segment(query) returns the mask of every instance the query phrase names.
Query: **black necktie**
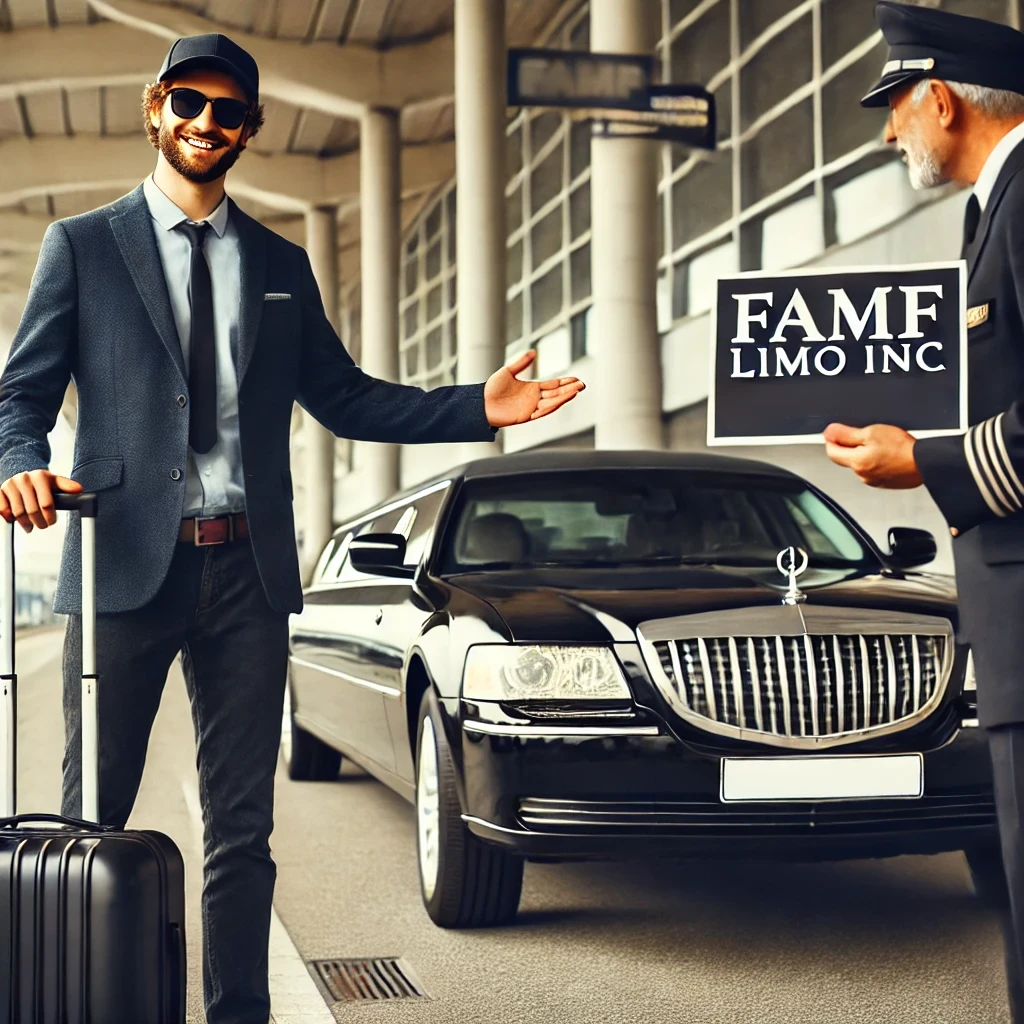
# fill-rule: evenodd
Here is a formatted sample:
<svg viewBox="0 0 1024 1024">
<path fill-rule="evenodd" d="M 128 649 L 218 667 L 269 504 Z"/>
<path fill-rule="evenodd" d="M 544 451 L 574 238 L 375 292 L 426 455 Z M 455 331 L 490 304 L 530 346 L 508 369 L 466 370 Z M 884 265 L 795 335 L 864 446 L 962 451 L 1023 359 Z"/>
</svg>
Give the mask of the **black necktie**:
<svg viewBox="0 0 1024 1024">
<path fill-rule="evenodd" d="M 965 255 L 969 246 L 973 243 L 981 216 L 981 207 L 976 195 L 972 193 L 965 208 L 964 231 L 961 258 Z"/>
<path fill-rule="evenodd" d="M 216 366 L 214 336 L 214 316 L 210 272 L 203 250 L 206 234 L 210 227 L 209 223 L 192 224 L 183 222 L 176 227 L 187 236 L 191 245 L 189 296 L 191 312 L 189 386 L 191 400 L 189 442 L 194 451 L 201 454 L 208 452 L 216 442 Z"/>
</svg>

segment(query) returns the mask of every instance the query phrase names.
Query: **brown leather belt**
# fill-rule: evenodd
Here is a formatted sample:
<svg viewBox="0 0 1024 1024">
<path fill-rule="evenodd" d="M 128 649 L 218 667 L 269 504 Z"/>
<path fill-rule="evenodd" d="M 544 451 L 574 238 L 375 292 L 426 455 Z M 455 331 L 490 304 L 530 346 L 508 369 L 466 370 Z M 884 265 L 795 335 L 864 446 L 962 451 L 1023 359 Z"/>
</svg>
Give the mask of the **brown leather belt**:
<svg viewBox="0 0 1024 1024">
<path fill-rule="evenodd" d="M 199 547 L 225 543 L 245 538 L 249 534 L 246 513 L 238 513 L 211 517 L 195 517 L 182 520 L 178 540 L 183 543 L 189 543 Z"/>
</svg>

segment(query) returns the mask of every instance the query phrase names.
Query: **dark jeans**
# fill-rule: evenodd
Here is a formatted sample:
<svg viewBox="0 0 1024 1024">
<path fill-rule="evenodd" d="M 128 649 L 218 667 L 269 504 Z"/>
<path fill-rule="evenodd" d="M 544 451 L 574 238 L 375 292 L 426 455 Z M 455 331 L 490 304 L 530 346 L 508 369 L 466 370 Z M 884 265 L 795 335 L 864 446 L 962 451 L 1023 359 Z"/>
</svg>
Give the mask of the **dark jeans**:
<svg viewBox="0 0 1024 1024">
<path fill-rule="evenodd" d="M 287 614 L 273 611 L 266 600 L 248 538 L 228 544 L 204 547 L 178 544 L 165 582 L 151 602 L 136 611 L 97 615 L 97 659 L 100 757 L 99 804 L 101 822 L 124 827 L 132 809 L 141 780 L 150 734 L 170 665 L 180 650 L 196 735 L 199 790 L 204 822 L 203 953 L 204 996 L 208 1024 L 267 1024 L 270 1014 L 268 983 L 268 940 L 276 870 L 268 848 L 273 825 L 274 776 L 279 742 L 288 651 Z M 80 686 L 81 618 L 69 615 L 64 647 L 64 708 L 67 745 L 64 761 L 63 812 L 78 817 L 81 807 Z"/>
</svg>

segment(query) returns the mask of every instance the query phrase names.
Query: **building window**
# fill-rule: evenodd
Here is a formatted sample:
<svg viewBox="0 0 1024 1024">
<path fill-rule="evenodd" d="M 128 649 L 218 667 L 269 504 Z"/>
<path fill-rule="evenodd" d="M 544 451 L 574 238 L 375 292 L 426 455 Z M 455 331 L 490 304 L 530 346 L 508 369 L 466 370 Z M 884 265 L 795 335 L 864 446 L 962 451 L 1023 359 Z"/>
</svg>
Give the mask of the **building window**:
<svg viewBox="0 0 1024 1024">
<path fill-rule="evenodd" d="M 506 209 L 508 235 L 506 273 L 507 295 L 507 357 L 543 342 L 545 367 L 552 375 L 568 367 L 552 365 L 562 359 L 578 358 L 585 349 L 585 312 L 591 306 L 590 241 L 590 125 L 573 120 L 567 112 L 543 108 L 521 111 L 508 125 Z M 586 49 L 589 45 L 589 12 L 585 7 L 573 14 L 545 44 L 553 48 Z M 572 346 L 556 340 L 572 336 Z"/>
<path fill-rule="evenodd" d="M 455 333 L 456 288 L 455 257 L 456 206 L 454 184 L 451 183 L 431 201 L 404 239 L 402 254 L 400 309 L 400 382 L 428 388 L 455 382 L 456 356 Z"/>
<path fill-rule="evenodd" d="M 718 150 L 699 154 L 669 142 L 660 145 L 658 245 L 658 330 L 708 310 L 715 274 L 807 261 L 827 245 L 848 240 L 868 222 L 874 231 L 905 212 L 905 196 L 875 206 L 867 219 L 851 215 L 859 179 L 870 180 L 897 157 L 883 143 L 884 113 L 861 108 L 858 101 L 879 75 L 887 50 L 874 24 L 872 0 L 660 0 L 662 31 L 655 51 L 662 82 L 699 82 L 716 97 Z M 555 108 L 519 109 L 507 124 L 506 185 L 506 358 L 544 341 L 544 350 L 577 360 L 584 353 L 592 298 L 591 249 L 590 126 Z M 455 194 L 453 181 L 422 212 L 403 239 L 400 308 L 402 381 L 428 387 L 455 381 Z M 925 0 L 934 7 L 1012 23 L 1018 0 Z M 543 41 L 547 47 L 585 49 L 589 47 L 589 10 L 584 3 Z"/>
</svg>

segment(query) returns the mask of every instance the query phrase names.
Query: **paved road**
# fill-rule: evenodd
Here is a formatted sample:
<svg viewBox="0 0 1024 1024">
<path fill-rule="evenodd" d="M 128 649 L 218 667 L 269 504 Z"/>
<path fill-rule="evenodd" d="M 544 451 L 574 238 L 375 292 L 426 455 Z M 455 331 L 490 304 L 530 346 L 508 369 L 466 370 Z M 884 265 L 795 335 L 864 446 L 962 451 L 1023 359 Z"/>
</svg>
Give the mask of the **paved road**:
<svg viewBox="0 0 1024 1024">
<path fill-rule="evenodd" d="M 276 908 L 302 959 L 402 955 L 414 968 L 433 1000 L 333 1006 L 336 1021 L 435 1024 L 500 1021 L 504 1024 L 1002 1024 L 1007 1021 L 997 923 L 972 900 L 960 855 L 814 866 L 765 865 L 749 862 L 706 866 L 650 863 L 528 866 L 521 915 L 517 926 L 481 932 L 444 932 L 431 925 L 418 901 L 412 808 L 371 778 L 348 766 L 335 783 L 296 784 L 279 775 L 274 854 L 279 866 Z M 131 826 L 161 828 L 179 843 L 187 862 L 190 964 L 190 1024 L 202 1024 L 199 920 L 200 848 L 188 801 L 195 784 L 192 728 L 181 674 L 173 668 L 154 732 L 147 769 Z M 59 707 L 59 633 L 27 637 L 19 651 L 22 733 L 22 808 L 57 809 L 62 728 Z"/>
</svg>

